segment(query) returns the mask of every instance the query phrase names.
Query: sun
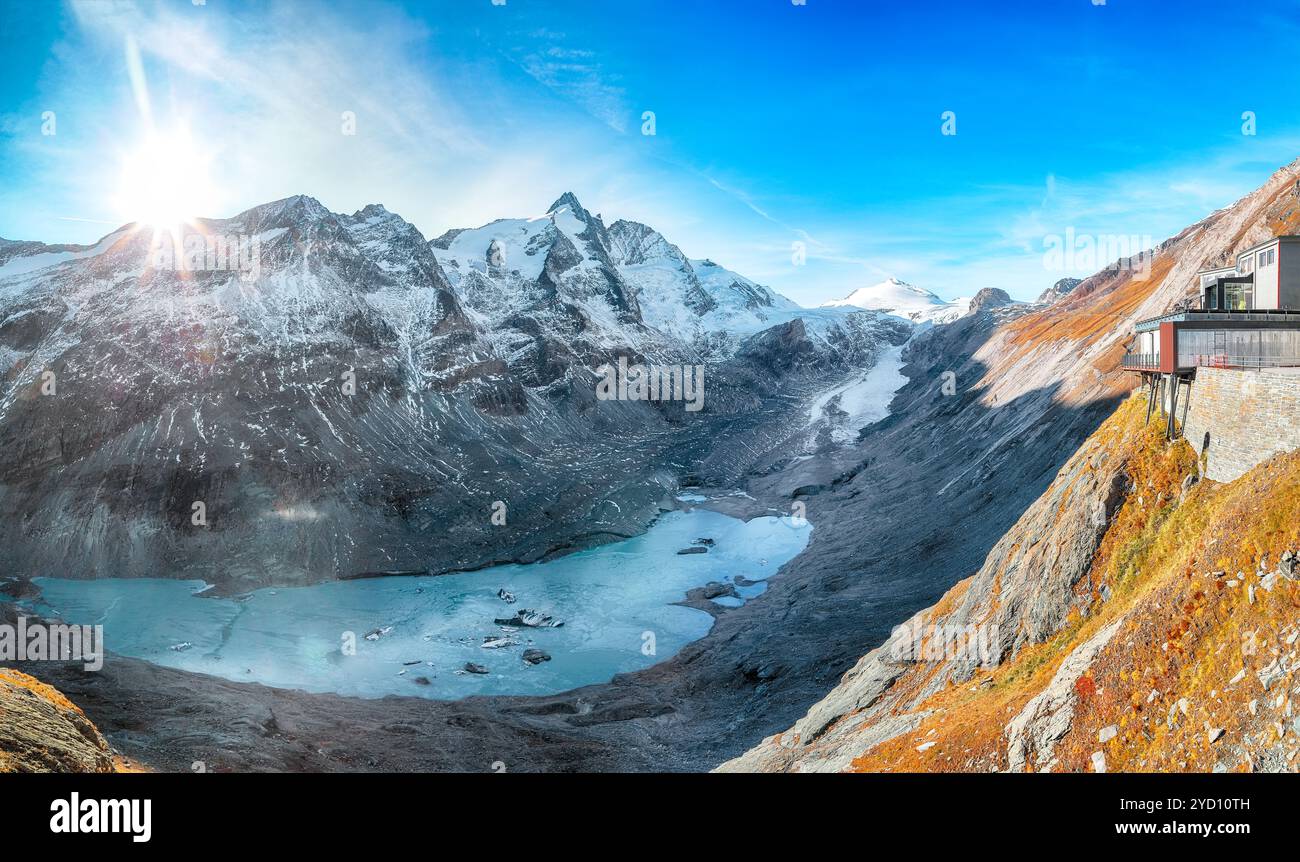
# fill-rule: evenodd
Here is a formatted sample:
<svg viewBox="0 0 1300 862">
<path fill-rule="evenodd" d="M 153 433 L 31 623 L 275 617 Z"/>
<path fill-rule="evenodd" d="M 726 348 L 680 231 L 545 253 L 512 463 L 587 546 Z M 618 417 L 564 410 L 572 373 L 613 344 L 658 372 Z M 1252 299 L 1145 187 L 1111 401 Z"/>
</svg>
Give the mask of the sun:
<svg viewBox="0 0 1300 862">
<path fill-rule="evenodd" d="M 187 127 L 179 127 L 165 132 L 152 131 L 122 158 L 117 204 L 123 217 L 138 224 L 177 235 L 199 215 L 208 214 L 215 193 L 209 174 L 209 157 L 194 141 Z"/>
</svg>

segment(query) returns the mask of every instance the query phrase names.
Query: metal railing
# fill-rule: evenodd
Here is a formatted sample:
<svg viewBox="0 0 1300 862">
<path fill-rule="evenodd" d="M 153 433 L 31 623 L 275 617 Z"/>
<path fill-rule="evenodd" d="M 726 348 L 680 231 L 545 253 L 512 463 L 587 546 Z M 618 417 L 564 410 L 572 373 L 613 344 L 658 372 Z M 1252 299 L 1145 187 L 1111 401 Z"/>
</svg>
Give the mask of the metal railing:
<svg viewBox="0 0 1300 862">
<path fill-rule="evenodd" d="M 1233 369 L 1293 368 L 1300 368 L 1300 357 L 1267 357 L 1256 355 L 1217 354 L 1180 355 L 1177 365 L 1178 369 L 1188 369 L 1198 367 Z M 1155 371 L 1160 370 L 1160 354 L 1125 354 L 1121 362 L 1121 367 L 1126 370 Z"/>
<path fill-rule="evenodd" d="M 1192 309 L 1187 312 L 1186 320 L 1232 321 L 1279 322 L 1285 322 L 1293 320 L 1300 320 L 1300 312 L 1288 309 L 1217 310 L 1210 310 Z"/>
<path fill-rule="evenodd" d="M 1286 367 L 1300 367 L 1300 357 L 1268 357 L 1256 355 L 1212 354 L 1196 354 L 1189 357 L 1180 357 L 1180 365 L 1184 365 L 1183 359 L 1190 358 L 1191 362 L 1186 364 L 1197 367 L 1247 369 L 1277 368 Z"/>
<path fill-rule="evenodd" d="M 1122 360 L 1122 368 L 1133 370 L 1158 370 L 1160 365 L 1160 354 L 1126 354 Z"/>
<path fill-rule="evenodd" d="M 1225 322 L 1274 322 L 1279 323 L 1300 322 L 1300 311 L 1289 309 L 1211 310 L 1196 308 L 1187 308 L 1173 311 L 1157 317 L 1139 321 L 1135 327 L 1138 332 L 1156 330 L 1161 323 L 1170 322 L 1208 321 Z"/>
</svg>

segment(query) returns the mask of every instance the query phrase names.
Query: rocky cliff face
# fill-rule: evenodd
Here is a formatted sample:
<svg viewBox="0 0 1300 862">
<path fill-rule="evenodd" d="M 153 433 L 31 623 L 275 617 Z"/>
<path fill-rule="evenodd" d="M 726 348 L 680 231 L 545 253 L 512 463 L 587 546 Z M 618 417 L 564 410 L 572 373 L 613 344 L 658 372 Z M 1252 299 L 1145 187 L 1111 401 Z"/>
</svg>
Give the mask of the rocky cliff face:
<svg viewBox="0 0 1300 862">
<path fill-rule="evenodd" d="M 791 729 L 723 768 L 730 769 L 770 768 L 844 771 L 868 749 L 916 729 L 932 712 L 924 707 L 935 694 L 969 681 L 985 667 L 995 667 L 1057 633 L 1070 613 L 1079 609 L 1078 595 L 1089 596 L 1093 585 L 1083 581 L 1127 487 L 1138 448 L 1134 439 L 1119 440 L 1114 430 L 1105 426 L 1070 458 L 1043 495 L 1038 498 L 996 544 L 977 573 L 893 631 L 889 639 L 858 662 L 834 690 Z M 1145 437 L 1129 422 L 1129 437 Z"/>
<path fill-rule="evenodd" d="M 113 760 L 107 743 L 83 712 L 54 689 L 21 672 L 0 668 L 0 772 L 57 772 L 102 773 L 114 771 Z"/>
<path fill-rule="evenodd" d="M 1013 300 L 1004 290 L 997 288 L 983 288 L 971 299 L 969 307 L 971 312 L 1000 307 L 1012 304 Z"/>
<path fill-rule="evenodd" d="M 1051 304 L 1073 292 L 1078 285 L 1082 283 L 1082 279 L 1066 277 L 1059 280 L 1053 284 L 1053 286 L 1045 291 L 1038 297 L 1037 302 L 1042 303 Z"/>
<path fill-rule="evenodd" d="M 106 773 L 116 771 L 109 746 L 85 714 L 53 688 L 22 672 L 0 668 L 0 773 L 58 772 L 63 773 Z"/>
<path fill-rule="evenodd" d="M 791 728 L 723 766 L 723 770 L 870 771 L 1292 770 L 1300 740 L 1291 705 L 1300 627 L 1290 610 L 1299 596 L 1294 552 L 1300 537 L 1296 488 L 1300 455 L 1283 456 L 1232 485 L 1198 484 L 1195 456 L 1182 440 L 1167 445 L 1157 424 L 1145 425 L 1145 400 L 1135 396 L 1104 424 L 1064 466 L 1050 487 L 995 547 L 979 571 L 901 627 L 846 674 L 834 691 Z"/>
</svg>

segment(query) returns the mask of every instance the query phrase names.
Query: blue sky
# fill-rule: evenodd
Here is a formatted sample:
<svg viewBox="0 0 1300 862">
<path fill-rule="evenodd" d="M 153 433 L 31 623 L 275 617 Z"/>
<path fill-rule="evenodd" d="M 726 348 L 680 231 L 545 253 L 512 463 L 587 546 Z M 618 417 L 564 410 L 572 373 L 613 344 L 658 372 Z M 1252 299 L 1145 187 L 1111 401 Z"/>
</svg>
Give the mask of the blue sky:
<svg viewBox="0 0 1300 862">
<path fill-rule="evenodd" d="M 307 192 L 338 212 L 380 201 L 431 236 L 498 217 L 536 215 L 567 189 L 609 221 L 622 217 L 649 223 L 694 257 L 708 257 L 812 305 L 893 275 L 953 298 L 992 285 L 1029 299 L 1066 274 L 1044 265 L 1046 238 L 1066 234 L 1160 240 L 1246 193 L 1300 154 L 1300 66 L 1293 61 L 1300 20 L 1293 3 L 1231 4 L 1072 0 L 952 4 L 765 0 L 718 2 L 471 0 L 432 3 L 89 0 L 65 5 L 0 0 L 0 237 L 89 243 L 134 216 L 121 179 L 150 122 L 159 128 L 187 127 L 207 159 L 192 196 L 199 215 L 224 216 L 274 198 Z M 342 112 L 356 115 L 356 135 L 341 134 Z M 956 135 L 941 134 L 945 111 L 956 116 Z M 55 112 L 56 135 L 41 134 L 46 111 Z M 642 134 L 644 111 L 655 113 L 655 135 Z M 1255 112 L 1255 135 L 1242 135 L 1245 111 Z M 807 250 L 803 266 L 791 260 L 797 241 Z M 140 58 L 134 88 L 129 57 Z"/>
</svg>

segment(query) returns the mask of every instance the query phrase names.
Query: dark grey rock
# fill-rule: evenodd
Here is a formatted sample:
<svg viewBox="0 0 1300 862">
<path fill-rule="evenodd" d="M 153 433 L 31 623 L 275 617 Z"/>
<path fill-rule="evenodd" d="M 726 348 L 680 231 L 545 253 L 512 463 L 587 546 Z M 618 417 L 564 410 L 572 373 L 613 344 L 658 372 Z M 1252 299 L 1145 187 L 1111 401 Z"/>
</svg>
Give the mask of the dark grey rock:
<svg viewBox="0 0 1300 862">
<path fill-rule="evenodd" d="M 1073 293 L 1078 286 L 1083 283 L 1081 279 L 1067 277 L 1059 280 L 1050 288 L 1045 291 L 1038 297 L 1037 302 L 1042 303 L 1053 303 L 1060 299 Z"/>
<path fill-rule="evenodd" d="M 736 591 L 733 585 L 719 582 L 711 582 L 699 588 L 700 596 L 705 599 L 712 599 L 724 596 L 736 596 Z"/>
<path fill-rule="evenodd" d="M 998 288 L 987 287 L 978 291 L 969 304 L 969 309 L 973 313 L 1009 305 L 1014 302 L 1006 291 Z"/>
<path fill-rule="evenodd" d="M 521 657 L 526 664 L 533 665 L 539 664 L 543 662 L 550 661 L 552 657 L 544 651 L 536 648 L 525 649 Z"/>
</svg>

